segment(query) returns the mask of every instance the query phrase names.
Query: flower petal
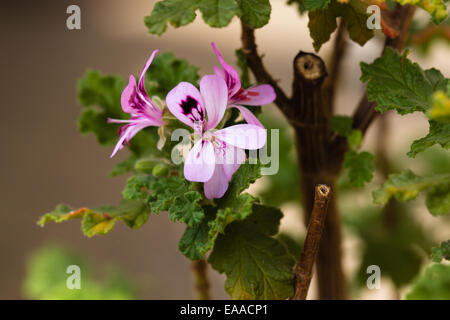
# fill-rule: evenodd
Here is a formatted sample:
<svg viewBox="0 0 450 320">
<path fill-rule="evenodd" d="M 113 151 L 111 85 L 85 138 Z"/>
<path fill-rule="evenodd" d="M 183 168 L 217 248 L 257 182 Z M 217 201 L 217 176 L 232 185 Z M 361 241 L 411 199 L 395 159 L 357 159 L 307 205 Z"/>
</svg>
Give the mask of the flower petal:
<svg viewBox="0 0 450 320">
<path fill-rule="evenodd" d="M 234 107 L 238 109 L 247 123 L 249 124 L 256 125 L 262 128 L 264 128 L 264 127 L 259 120 L 248 108 L 238 105 L 232 105 L 229 107 Z"/>
<path fill-rule="evenodd" d="M 190 181 L 201 182 L 205 182 L 211 179 L 214 172 L 215 166 L 215 157 L 213 145 L 208 141 L 203 140 L 199 140 L 193 147 L 190 151 L 184 165 L 184 175 L 186 179 Z"/>
<path fill-rule="evenodd" d="M 226 63 L 214 43 L 213 41 L 211 44 L 223 68 L 224 74 L 224 79 L 226 82 L 229 92 L 228 94 L 230 98 L 231 97 L 237 92 L 238 92 L 241 87 L 240 77 L 237 71 L 231 66 Z M 218 73 L 215 70 L 216 74 Z"/>
<path fill-rule="evenodd" d="M 206 110 L 207 114 L 208 120 L 205 130 L 207 130 L 215 127 L 222 119 L 226 109 L 228 98 L 228 91 L 227 86 L 224 80 L 218 76 L 214 75 L 206 75 L 201 79 L 200 84 L 200 92 L 204 100 Z"/>
<path fill-rule="evenodd" d="M 232 177 L 232 176 L 237 170 L 240 166 L 240 165 L 246 161 L 246 154 L 244 150 L 236 147 L 228 146 L 225 151 L 224 161 L 223 166 L 224 173 L 228 181 L 230 181 Z"/>
<path fill-rule="evenodd" d="M 130 141 L 138 132 L 146 127 L 156 125 L 151 121 L 149 121 L 146 119 L 143 120 L 135 121 L 128 124 L 120 128 L 120 138 L 113 151 L 110 157 L 112 158 L 120 149 L 122 149 L 124 144 Z M 109 122 L 115 122 L 114 119 L 110 119 Z"/>
<path fill-rule="evenodd" d="M 166 95 L 166 103 L 169 110 L 178 120 L 191 127 L 194 127 L 195 122 L 199 122 L 203 125 L 206 119 L 206 111 L 205 111 L 203 98 L 197 88 L 191 84 L 186 82 L 181 82 Z"/>
<path fill-rule="evenodd" d="M 222 67 L 214 66 L 213 68 L 215 75 L 216 75 L 224 79 L 225 79 L 225 73 L 223 68 Z"/>
<path fill-rule="evenodd" d="M 121 96 L 121 103 L 123 111 L 130 114 L 135 115 L 143 115 L 149 118 L 156 120 L 161 120 L 162 112 L 155 107 L 152 103 L 148 97 L 146 98 L 140 95 L 136 85 L 136 80 L 132 74 L 129 79 L 129 83 L 124 89 Z"/>
<path fill-rule="evenodd" d="M 225 193 L 228 188 L 229 182 L 223 169 L 223 165 L 217 164 L 215 167 L 214 173 L 210 180 L 204 183 L 204 190 L 206 198 L 210 199 L 217 198 L 221 198 Z"/>
<path fill-rule="evenodd" d="M 237 104 L 240 104 L 254 106 L 258 106 L 271 103 L 275 100 L 276 94 L 272 86 L 267 84 L 263 84 L 265 85 L 260 85 L 248 88 L 249 89 L 242 90 L 232 97 L 232 101 Z"/>
<path fill-rule="evenodd" d="M 148 60 L 141 73 L 139 80 L 138 88 L 141 94 L 145 96 L 148 100 L 150 100 L 146 92 L 145 85 L 144 86 L 145 75 L 148 69 L 154 58 L 154 57 L 158 51 L 159 50 L 154 50 L 150 56 Z"/>
<path fill-rule="evenodd" d="M 219 130 L 214 133 L 214 136 L 230 145 L 243 149 L 258 149 L 264 146 L 266 142 L 267 136 L 266 129 L 260 127 L 256 125 L 250 124 L 239 124 Z"/>
</svg>

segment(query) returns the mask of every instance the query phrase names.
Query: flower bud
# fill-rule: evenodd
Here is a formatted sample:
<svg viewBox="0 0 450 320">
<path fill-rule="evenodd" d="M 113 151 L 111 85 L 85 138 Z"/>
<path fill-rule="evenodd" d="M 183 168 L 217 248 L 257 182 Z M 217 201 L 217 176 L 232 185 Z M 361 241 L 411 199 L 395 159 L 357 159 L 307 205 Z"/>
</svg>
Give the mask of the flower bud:
<svg viewBox="0 0 450 320">
<path fill-rule="evenodd" d="M 169 168 L 167 165 L 160 163 L 158 164 L 157 164 L 153 167 L 152 174 L 156 177 L 162 177 L 167 176 L 169 172 Z"/>
<path fill-rule="evenodd" d="M 159 162 L 157 159 L 146 158 L 148 159 L 141 159 L 136 162 L 134 168 L 137 171 L 143 173 L 151 173 L 153 169 Z"/>
</svg>

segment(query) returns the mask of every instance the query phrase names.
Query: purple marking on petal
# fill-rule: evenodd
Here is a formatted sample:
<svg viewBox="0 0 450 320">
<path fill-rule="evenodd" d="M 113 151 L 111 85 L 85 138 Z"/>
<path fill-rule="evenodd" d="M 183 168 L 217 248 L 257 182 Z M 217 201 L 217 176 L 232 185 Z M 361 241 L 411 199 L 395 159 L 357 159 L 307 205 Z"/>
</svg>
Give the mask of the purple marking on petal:
<svg viewBox="0 0 450 320">
<path fill-rule="evenodd" d="M 204 122 L 205 115 L 204 114 L 204 110 L 200 108 L 199 107 L 199 102 L 195 99 L 192 97 L 188 95 L 186 98 L 186 100 L 182 100 L 180 104 L 181 110 L 182 108 L 182 113 L 190 118 L 193 122 L 197 121 Z"/>
</svg>

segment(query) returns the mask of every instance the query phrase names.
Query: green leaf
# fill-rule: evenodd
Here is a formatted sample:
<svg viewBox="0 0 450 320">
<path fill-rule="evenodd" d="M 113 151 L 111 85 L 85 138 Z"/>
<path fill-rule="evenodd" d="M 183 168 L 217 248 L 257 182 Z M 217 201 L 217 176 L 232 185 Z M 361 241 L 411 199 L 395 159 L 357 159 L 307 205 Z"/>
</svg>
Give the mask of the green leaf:
<svg viewBox="0 0 450 320">
<path fill-rule="evenodd" d="M 359 153 L 353 150 L 346 152 L 343 167 L 349 170 L 348 174 L 349 178 L 349 182 L 351 186 L 358 187 L 363 187 L 366 182 L 370 182 L 372 180 L 373 176 L 374 167 L 373 163 L 374 157 L 371 153 L 367 152 L 361 152 Z"/>
<path fill-rule="evenodd" d="M 135 175 L 137 176 L 132 176 L 128 179 L 125 187 L 122 193 L 123 198 L 129 200 L 145 200 L 148 196 L 148 192 L 152 178 L 150 175 Z"/>
<path fill-rule="evenodd" d="M 323 44 L 329 41 L 331 35 L 337 27 L 336 19 L 338 15 L 333 5 L 333 8 L 323 9 L 318 10 L 308 13 L 309 19 L 308 27 L 309 29 L 310 35 L 313 40 L 313 45 L 316 52 L 318 52 Z"/>
<path fill-rule="evenodd" d="M 113 145 L 117 140 L 117 127 L 107 123 L 107 118 L 121 118 L 124 114 L 122 111 L 120 101 L 121 94 L 124 87 L 124 82 L 122 78 L 118 76 L 106 75 L 104 76 L 96 71 L 88 71 L 85 77 L 78 81 L 78 94 L 79 102 L 85 107 L 78 121 L 78 126 L 81 133 L 86 134 L 92 132 L 96 135 L 98 142 L 102 145 Z"/>
<path fill-rule="evenodd" d="M 304 3 L 307 11 L 313 11 L 317 9 L 326 9 L 329 4 L 331 0 L 304 0 Z"/>
<path fill-rule="evenodd" d="M 248 160 L 246 163 L 242 164 L 239 168 L 234 174 L 230 182 L 229 187 L 227 191 L 222 198 L 217 200 L 219 207 L 229 206 L 234 202 L 236 197 L 240 194 L 259 178 L 261 177 L 261 168 L 260 164 L 250 164 Z"/>
<path fill-rule="evenodd" d="M 216 27 L 218 28 L 227 26 L 230 22 L 233 17 L 238 13 L 238 7 L 235 0 L 201 0 L 199 4 L 199 8 L 202 14 L 203 19 L 206 23 L 212 27 Z"/>
<path fill-rule="evenodd" d="M 191 64 L 186 60 L 176 58 L 172 52 L 166 52 L 156 56 L 147 74 L 146 78 L 148 85 L 148 92 L 150 92 L 152 96 L 156 95 L 164 100 L 169 91 L 175 87 L 179 82 L 188 82 L 197 85 L 199 78 L 198 72 L 199 68 Z"/>
<path fill-rule="evenodd" d="M 321 46 L 329 40 L 331 35 L 337 27 L 336 18 L 340 17 L 344 20 L 351 39 L 361 45 L 364 45 L 367 41 L 373 37 L 373 30 L 368 29 L 366 26 L 366 22 L 369 16 L 366 12 L 367 4 L 364 3 L 358 0 L 351 0 L 347 3 L 339 3 L 335 0 L 332 0 L 326 9 L 319 9 L 309 12 L 309 21 L 308 25 L 311 37 L 314 40 L 313 45 L 316 51 L 320 50 Z M 327 1 L 320 0 L 318 3 L 326 2 Z"/>
<path fill-rule="evenodd" d="M 144 18 L 144 22 L 151 34 L 162 35 L 166 30 L 168 23 L 175 27 L 178 27 L 186 25 L 192 22 L 196 16 L 195 12 L 199 6 L 200 0 L 164 0 L 156 3 L 150 15 Z"/>
<path fill-rule="evenodd" d="M 431 188 L 429 193 L 427 195 L 426 200 L 426 204 L 428 209 L 434 216 L 445 215 L 450 213 L 450 184 L 441 184 L 443 185 L 438 185 Z"/>
<path fill-rule="evenodd" d="M 388 179 L 383 185 L 381 189 L 375 190 L 373 194 L 374 203 L 382 205 L 386 204 L 391 197 L 393 196 L 401 201 L 409 201 L 415 199 L 420 192 L 431 188 L 431 191 L 428 195 L 427 202 L 430 212 L 435 215 L 449 213 L 448 210 L 448 186 L 450 183 L 450 174 L 439 174 L 426 177 L 422 177 L 415 175 L 411 170 L 406 170 L 398 174 L 391 174 Z M 442 212 L 446 210 L 448 212 Z"/>
<path fill-rule="evenodd" d="M 330 126 L 332 130 L 336 132 L 340 135 L 345 137 L 351 134 L 352 128 L 352 124 L 353 120 L 352 117 L 348 116 L 336 115 L 338 116 L 333 116 L 330 120 Z"/>
<path fill-rule="evenodd" d="M 412 288 L 406 296 L 406 300 L 450 300 L 450 265 L 438 264 L 431 264 L 423 273 L 414 283 Z"/>
<path fill-rule="evenodd" d="M 119 125 L 106 123 L 108 118 L 121 119 L 129 119 L 129 114 L 123 112 L 121 106 L 121 96 L 124 86 L 123 78 L 109 75 L 102 75 L 96 71 L 88 71 L 85 77 L 78 81 L 78 93 L 79 101 L 84 107 L 78 122 L 78 126 L 81 133 L 86 134 L 91 132 L 95 134 L 99 143 L 105 146 L 115 145 L 118 139 L 118 131 Z M 156 127 L 151 127 L 140 131 L 132 140 L 129 147 L 133 154 L 139 156 L 147 152 L 159 153 L 156 147 L 157 139 Z M 134 159 L 127 161 L 121 164 L 125 166 L 116 168 L 113 174 L 118 173 L 123 173 Z"/>
<path fill-rule="evenodd" d="M 423 253 L 431 246 L 430 234 L 423 226 L 421 221 L 411 214 L 410 209 L 404 204 L 395 201 L 391 201 L 388 206 L 382 209 L 370 206 L 359 209 L 349 213 L 344 216 L 345 225 L 360 238 L 362 243 L 360 255 L 361 255 L 361 262 L 360 267 L 357 273 L 357 279 L 360 286 L 366 289 L 366 284 L 368 276 L 367 271 L 367 267 L 371 265 L 379 265 L 383 276 L 389 277 L 398 288 L 409 283 L 420 272 L 423 261 Z M 394 219 L 385 218 L 394 215 Z M 384 210 L 392 210 L 388 213 Z"/>
<path fill-rule="evenodd" d="M 210 222 L 215 218 L 216 210 L 211 206 L 204 206 L 203 209 L 205 213 L 205 218 L 198 224 L 192 226 L 188 226 L 179 242 L 179 250 L 187 257 L 192 260 L 198 260 L 203 258 L 204 256 L 213 246 L 218 233 L 210 233 Z"/>
<path fill-rule="evenodd" d="M 420 154 L 417 158 L 419 161 L 420 165 L 424 167 L 424 175 L 430 175 L 435 174 L 446 173 L 450 172 L 450 152 L 447 151 L 438 146 L 435 146 L 428 149 L 424 152 Z"/>
<path fill-rule="evenodd" d="M 448 240 L 441 243 L 440 246 L 432 248 L 432 253 L 431 255 L 432 261 L 438 263 L 442 261 L 442 259 L 449 260 L 450 260 L 450 240 Z"/>
<path fill-rule="evenodd" d="M 342 136 L 346 137 L 351 150 L 355 150 L 359 148 L 362 142 L 362 133 L 360 130 L 356 130 L 352 129 L 352 124 L 353 120 L 352 117 L 346 116 L 333 116 L 330 120 L 330 125 L 332 130 L 336 132 Z"/>
<path fill-rule="evenodd" d="M 249 194 L 245 193 L 236 196 L 233 200 L 228 202 L 221 207 L 217 212 L 216 218 L 211 224 L 211 229 L 210 231 L 212 235 L 219 233 L 223 233 L 226 226 L 234 221 L 239 220 L 243 220 L 249 216 L 252 212 L 252 208 L 253 204 L 257 199 Z"/>
<path fill-rule="evenodd" d="M 248 161 L 242 165 L 234 174 L 230 182 L 228 189 L 222 198 L 216 200 L 218 208 L 216 217 L 210 225 L 211 229 L 211 235 L 224 232 L 226 226 L 236 220 L 243 220 L 252 213 L 252 205 L 257 199 L 246 193 L 240 194 L 261 176 L 260 164 L 249 164 Z"/>
<path fill-rule="evenodd" d="M 58 205 L 55 210 L 42 216 L 38 222 L 38 225 L 42 226 L 51 221 L 58 223 L 73 219 L 82 218 L 81 227 L 84 234 L 89 237 L 96 235 L 103 235 L 111 231 L 118 220 L 123 220 L 130 228 L 139 228 L 147 221 L 149 214 L 149 208 L 141 201 L 132 201 L 124 200 L 117 206 L 105 206 L 97 209 L 81 208 L 77 210 L 73 210 L 64 205 Z"/>
<path fill-rule="evenodd" d="M 169 218 L 173 221 L 177 221 L 185 223 L 189 226 L 195 225 L 201 222 L 204 217 L 204 213 L 199 203 L 202 199 L 201 194 L 195 190 L 195 184 L 179 176 L 170 176 L 151 181 L 149 188 L 151 191 L 151 195 L 149 199 L 149 204 L 153 212 L 158 213 L 162 211 L 170 211 Z"/>
<path fill-rule="evenodd" d="M 270 236 L 277 232 L 280 216 L 279 210 L 262 206 L 255 211 L 253 219 L 231 223 L 226 229 L 225 233 L 217 238 L 213 251 L 210 256 L 209 261 L 214 269 L 222 273 L 226 273 L 227 277 L 225 288 L 230 295 L 232 299 L 285 299 L 293 295 L 293 277 L 292 268 L 295 262 L 293 258 L 287 251 L 285 246 Z"/>
<path fill-rule="evenodd" d="M 409 152 L 408 151 L 408 156 L 413 157 L 436 144 L 438 144 L 445 149 L 450 149 L 450 123 L 443 123 L 430 120 L 429 123 L 429 131 L 428 135 L 420 139 L 414 141 Z"/>
<path fill-rule="evenodd" d="M 131 283 L 119 269 L 115 266 L 106 268 L 101 270 L 102 276 L 102 282 L 98 282 L 93 276 L 90 264 L 76 254 L 59 246 L 53 245 L 46 245 L 33 252 L 26 265 L 26 271 L 23 288 L 24 294 L 27 299 L 42 300 L 110 300 L 136 299 L 136 291 Z M 80 266 L 81 274 L 81 290 L 69 290 L 67 287 L 68 274 L 66 272 L 67 268 L 72 265 Z"/>
<path fill-rule="evenodd" d="M 362 73 L 361 80 L 367 83 L 367 96 L 369 100 L 377 102 L 377 111 L 384 112 L 390 109 L 395 109 L 398 113 L 402 115 L 418 111 L 426 112 L 432 105 L 431 99 L 434 92 L 438 90 L 445 90 L 448 82 L 438 70 L 434 69 L 430 69 L 423 71 L 418 64 L 411 62 L 405 55 L 400 56 L 394 49 L 387 47 L 382 57 L 378 58 L 371 64 L 361 63 L 361 69 Z"/>
<path fill-rule="evenodd" d="M 227 26 L 235 15 L 239 15 L 244 22 L 253 28 L 259 28 L 267 24 L 270 18 L 271 7 L 269 0 L 164 0 L 156 3 L 150 16 L 145 16 L 144 21 L 150 33 L 160 35 L 165 32 L 169 23 L 176 28 L 193 22 L 196 16 L 196 10 L 200 9 L 204 21 L 212 27 L 223 27 Z"/>
<path fill-rule="evenodd" d="M 304 0 L 288 0 L 287 3 L 289 5 L 296 5 L 299 14 L 302 15 L 307 11 Z"/>
<path fill-rule="evenodd" d="M 347 137 L 347 139 L 350 149 L 354 150 L 358 149 L 361 145 L 362 141 L 362 134 L 361 130 L 352 130 L 350 134 Z"/>
<path fill-rule="evenodd" d="M 253 28 L 261 28 L 269 22 L 271 10 L 270 0 L 237 0 L 239 7 L 242 20 L 248 25 Z"/>
<path fill-rule="evenodd" d="M 205 216 L 203 210 L 198 203 L 202 200 L 202 196 L 196 191 L 189 191 L 181 195 L 176 197 L 170 210 L 169 218 L 173 221 L 179 221 L 185 223 L 189 226 L 192 226 L 198 224 L 202 221 Z"/>
<path fill-rule="evenodd" d="M 205 217 L 200 223 L 192 226 L 188 226 L 179 243 L 179 250 L 187 257 L 192 260 L 197 260 L 203 258 L 206 253 L 212 248 L 219 233 L 223 233 L 226 226 L 232 222 L 237 220 L 241 221 L 245 219 L 245 222 L 256 226 L 268 235 L 275 235 L 278 229 L 279 221 L 283 214 L 277 209 L 255 204 L 249 209 L 244 210 L 248 213 L 239 215 L 225 214 L 217 211 L 217 209 L 209 205 L 204 207 Z"/>
<path fill-rule="evenodd" d="M 432 107 L 427 113 L 430 119 L 440 122 L 450 123 L 450 81 L 447 86 L 447 92 L 441 91 L 439 90 L 434 93 L 432 99 Z"/>
<path fill-rule="evenodd" d="M 296 239 L 293 238 L 293 237 L 286 233 L 280 233 L 276 238 L 285 246 L 290 254 L 294 257 L 295 261 L 298 261 L 300 257 L 302 249 L 303 244 L 304 240 L 300 241 Z"/>
<path fill-rule="evenodd" d="M 411 4 L 419 7 L 425 10 L 431 14 L 434 22 L 437 24 L 445 20 L 448 16 L 446 6 L 444 2 L 448 0 L 394 0 L 402 5 Z"/>
</svg>

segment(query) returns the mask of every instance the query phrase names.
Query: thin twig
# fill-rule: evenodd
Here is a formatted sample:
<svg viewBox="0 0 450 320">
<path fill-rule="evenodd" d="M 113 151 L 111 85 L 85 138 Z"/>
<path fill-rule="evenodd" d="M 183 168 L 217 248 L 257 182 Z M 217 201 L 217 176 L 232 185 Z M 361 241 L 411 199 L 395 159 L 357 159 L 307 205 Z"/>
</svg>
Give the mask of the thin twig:
<svg viewBox="0 0 450 320">
<path fill-rule="evenodd" d="M 319 247 L 320 242 L 326 219 L 328 202 L 330 195 L 330 188 L 326 185 L 317 185 L 315 191 L 314 206 L 310 217 L 305 240 L 302 250 L 300 258 L 294 270 L 295 281 L 294 286 L 294 293 L 293 300 L 305 300 L 308 292 L 312 276 L 312 271 Z"/>
<path fill-rule="evenodd" d="M 396 23 L 396 29 L 399 30 L 399 35 L 393 39 L 387 37 L 383 49 L 383 53 L 387 46 L 395 49 L 400 52 L 403 51 L 407 41 L 412 20 L 415 10 L 415 6 L 408 5 L 402 6 L 398 4 L 396 8 L 391 14 L 391 20 Z M 353 128 L 361 130 L 364 135 L 368 128 L 379 115 L 379 114 L 375 109 L 377 103 L 368 101 L 367 96 L 367 92 L 365 92 L 361 99 L 353 114 Z M 335 135 L 332 139 L 329 150 L 336 158 L 342 160 L 345 152 L 348 149 L 347 140 L 341 136 Z M 336 163 L 340 163 L 342 161 L 336 161 Z M 340 165 L 335 167 L 339 169 Z"/>
<path fill-rule="evenodd" d="M 403 6 L 397 5 L 396 9 L 392 12 L 391 17 L 396 24 L 397 29 L 399 30 L 399 34 L 396 38 L 392 39 L 387 36 L 383 52 L 386 47 L 391 47 L 400 52 L 404 50 L 409 34 L 410 28 L 415 10 L 415 6 L 407 5 Z M 377 116 L 378 114 L 375 110 L 376 104 L 367 100 L 367 94 L 365 93 L 354 113 L 353 127 L 362 131 L 365 132 L 369 126 Z"/>
<path fill-rule="evenodd" d="M 192 268 L 194 276 L 194 283 L 196 291 L 197 297 L 200 300 L 211 300 L 210 289 L 210 285 L 209 280 L 207 274 L 207 265 L 206 260 L 202 259 L 198 260 L 192 262 Z"/>
<path fill-rule="evenodd" d="M 345 34 L 346 26 L 345 21 L 341 19 L 334 39 L 332 55 L 329 61 L 327 68 L 328 72 L 328 76 L 325 81 L 323 87 L 327 95 L 329 112 L 332 114 L 334 113 L 335 98 L 335 94 L 337 85 L 339 79 L 343 57 L 345 53 L 347 47 L 347 43 L 345 39 Z"/>
<path fill-rule="evenodd" d="M 269 84 L 274 88 L 276 95 L 275 103 L 283 113 L 289 118 L 290 112 L 290 100 L 279 86 L 277 82 L 269 73 L 266 69 L 264 65 L 261 57 L 257 50 L 257 46 L 255 40 L 254 29 L 247 25 L 241 20 L 241 35 L 242 49 L 247 59 L 248 66 L 252 71 L 257 81 L 261 83 L 265 83 Z"/>
</svg>

